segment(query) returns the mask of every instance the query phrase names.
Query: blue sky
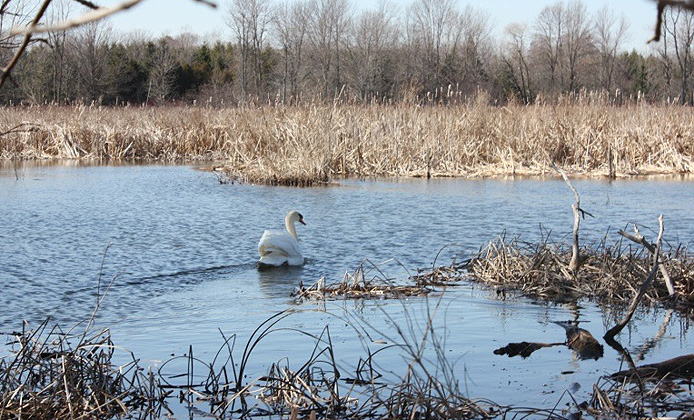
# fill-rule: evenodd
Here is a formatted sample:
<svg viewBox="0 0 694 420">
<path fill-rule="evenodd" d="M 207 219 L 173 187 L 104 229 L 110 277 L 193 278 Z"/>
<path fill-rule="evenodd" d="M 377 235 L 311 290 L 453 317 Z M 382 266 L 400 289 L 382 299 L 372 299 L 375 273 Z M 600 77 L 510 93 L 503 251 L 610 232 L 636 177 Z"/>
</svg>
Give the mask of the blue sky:
<svg viewBox="0 0 694 420">
<path fill-rule="evenodd" d="M 140 5 L 122 13 L 111 20 L 115 29 L 121 31 L 131 31 L 136 30 L 145 31 L 154 36 L 173 35 L 186 31 L 213 38 L 230 39 L 230 33 L 224 23 L 227 0 L 217 0 L 218 8 L 214 9 L 192 0 L 145 0 Z M 629 49 L 635 48 L 641 51 L 649 51 L 646 42 L 653 34 L 653 28 L 656 18 L 655 1 L 649 0 L 582 0 L 591 13 L 606 5 L 616 11 L 624 13 L 630 25 L 630 29 L 625 47 Z M 462 7 L 469 4 L 488 13 L 496 35 L 501 34 L 505 26 L 514 22 L 532 24 L 543 7 L 556 3 L 557 0 L 458 0 L 458 4 Z M 378 0 L 351 0 L 357 10 L 373 8 L 378 4 Z M 414 0 L 391 0 L 395 6 L 404 10 Z M 118 4 L 119 0 L 110 0 L 103 3 L 107 5 Z"/>
</svg>

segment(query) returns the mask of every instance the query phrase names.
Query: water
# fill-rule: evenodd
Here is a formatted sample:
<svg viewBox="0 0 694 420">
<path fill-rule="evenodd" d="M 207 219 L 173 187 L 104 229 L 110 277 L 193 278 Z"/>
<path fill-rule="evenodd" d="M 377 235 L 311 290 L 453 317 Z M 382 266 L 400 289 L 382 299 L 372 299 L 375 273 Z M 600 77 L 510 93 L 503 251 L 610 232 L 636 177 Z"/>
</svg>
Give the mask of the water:
<svg viewBox="0 0 694 420">
<path fill-rule="evenodd" d="M 439 296 L 396 301 L 300 303 L 289 296 L 300 280 L 308 285 L 321 277 L 336 281 L 367 258 L 390 276 L 404 278 L 418 268 L 429 267 L 443 245 L 458 244 L 443 251 L 440 261 L 449 262 L 453 253 L 469 255 L 504 230 L 533 242 L 549 229 L 555 239 L 568 239 L 573 221 L 571 192 L 562 180 L 464 180 L 344 181 L 334 187 L 305 189 L 219 184 L 214 175 L 183 166 L 27 166 L 15 171 L 11 165 L 0 168 L 0 284 L 4 285 L 0 300 L 0 333 L 19 329 L 24 318 L 34 325 L 49 316 L 65 327 L 88 318 L 108 283 L 112 285 L 98 313 L 97 322 L 111 328 L 114 341 L 156 368 L 173 355 L 185 354 L 192 344 L 197 357 L 210 362 L 223 343 L 220 332 L 237 335 L 240 348 L 259 324 L 276 312 L 290 308 L 298 311 L 280 325 L 317 333 L 328 324 L 340 363 L 349 371 L 364 354 L 365 345 L 375 351 L 387 343 L 402 341 L 391 325 L 424 324 L 426 309 L 434 307 Z M 566 388 L 576 390 L 577 399 L 586 398 L 599 376 L 620 369 L 618 354 L 607 346 L 602 360 L 577 361 L 565 346 L 542 349 L 526 360 L 493 355 L 493 350 L 515 341 L 562 342 L 565 332 L 552 321 L 570 320 L 577 314 L 594 336 L 600 338 L 613 322 L 612 315 L 587 302 L 579 308 L 518 300 L 499 300 L 489 291 L 467 284 L 444 293 L 434 321 L 463 387 L 471 398 L 484 397 L 500 403 L 540 407 L 554 406 Z M 658 214 L 665 214 L 666 239 L 674 244 L 694 239 L 694 188 L 689 180 L 658 179 L 613 181 L 575 180 L 584 208 L 595 216 L 582 222 L 582 241 L 618 238 L 616 230 L 636 221 L 645 235 L 654 240 Z M 262 271 L 256 269 L 257 242 L 265 228 L 282 228 L 284 215 L 293 208 L 302 212 L 308 225 L 297 228 L 307 262 L 302 268 Z M 249 376 L 262 375 L 270 364 L 286 356 L 296 367 L 306 360 L 314 342 L 289 331 L 278 331 L 262 341 L 251 359 Z M 665 325 L 665 336 L 644 354 L 646 364 L 690 352 L 689 319 L 673 316 Z M 636 354 L 657 333 L 666 316 L 662 311 L 641 312 L 618 339 Z M 392 349 L 383 352 L 379 362 L 384 371 L 402 371 L 402 355 Z M 359 338 L 353 326 L 370 324 L 368 338 Z"/>
</svg>

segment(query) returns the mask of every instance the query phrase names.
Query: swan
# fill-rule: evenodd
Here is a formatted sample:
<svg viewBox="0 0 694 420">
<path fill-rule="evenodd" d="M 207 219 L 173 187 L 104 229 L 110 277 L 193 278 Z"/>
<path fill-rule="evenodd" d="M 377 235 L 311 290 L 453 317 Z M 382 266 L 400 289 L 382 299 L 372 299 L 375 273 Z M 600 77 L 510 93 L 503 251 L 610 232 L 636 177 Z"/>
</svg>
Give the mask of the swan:
<svg viewBox="0 0 694 420">
<path fill-rule="evenodd" d="M 304 259 L 301 253 L 294 224 L 298 222 L 305 225 L 302 214 L 296 211 L 290 211 L 285 218 L 285 223 L 286 231 L 278 230 L 265 230 L 258 244 L 258 249 L 260 257 L 259 264 L 263 265 L 280 266 L 286 264 L 292 266 L 299 266 L 304 263 Z"/>
</svg>

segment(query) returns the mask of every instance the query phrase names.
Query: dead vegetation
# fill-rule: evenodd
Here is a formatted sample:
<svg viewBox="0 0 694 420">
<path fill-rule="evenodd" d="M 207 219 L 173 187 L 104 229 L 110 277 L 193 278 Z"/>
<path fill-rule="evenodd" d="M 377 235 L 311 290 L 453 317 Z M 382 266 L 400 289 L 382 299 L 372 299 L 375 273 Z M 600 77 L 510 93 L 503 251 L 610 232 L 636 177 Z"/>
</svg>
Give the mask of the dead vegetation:
<svg viewBox="0 0 694 420">
<path fill-rule="evenodd" d="M 617 374 L 601 378 L 599 382 L 594 385 L 592 397 L 589 401 L 581 404 L 581 409 L 588 415 L 601 418 L 663 418 L 662 416 L 672 415 L 676 418 L 686 419 L 691 417 L 694 407 L 694 400 L 691 388 L 692 373 L 690 368 L 687 377 L 666 374 L 658 378 L 653 377 L 647 381 L 633 380 L 639 376 L 631 372 L 626 377 L 621 371 Z M 669 361 L 665 361 L 664 364 L 670 364 L 680 357 Z"/>
<path fill-rule="evenodd" d="M 535 243 L 523 242 L 520 237 L 503 233 L 484 246 L 471 258 L 460 261 L 454 258 L 449 265 L 435 265 L 431 268 L 420 269 L 405 280 L 396 281 L 370 260 L 365 260 L 352 272 L 346 273 L 341 281 L 331 283 L 322 278 L 307 287 L 302 283 L 292 292 L 294 297 L 310 300 L 335 299 L 393 299 L 412 296 L 421 296 L 466 282 L 482 283 L 492 288 L 502 298 L 514 293 L 528 297 L 562 302 L 588 299 L 603 304 L 629 304 L 652 268 L 652 255 L 646 247 L 635 245 L 621 237 L 610 245 L 607 236 L 597 244 L 580 247 L 580 270 L 575 273 L 569 269 L 574 254 L 573 245 L 553 241 L 547 231 L 540 241 Z M 672 295 L 665 281 L 654 282 L 644 289 L 644 296 L 648 305 L 664 304 L 685 309 L 694 306 L 694 261 L 684 244 L 661 251 L 661 271 L 666 270 L 674 286 Z"/>
<path fill-rule="evenodd" d="M 362 262 L 352 273 L 346 272 L 342 281 L 327 284 L 325 278 L 321 278 L 310 286 L 304 286 L 302 282 L 291 295 L 298 298 L 310 300 L 333 299 L 394 299 L 412 296 L 423 296 L 434 290 L 432 286 L 433 282 L 427 280 L 432 275 L 426 275 L 410 277 L 416 281 L 405 283 L 397 283 L 394 278 L 389 278 L 377 265 L 367 259 Z M 441 280 L 438 285 L 444 284 L 447 280 Z"/>
<path fill-rule="evenodd" d="M 609 246 L 605 239 L 595 247 L 582 247 L 581 252 L 583 260 L 579 275 L 575 279 L 567 269 L 572 255 L 566 244 L 552 243 L 548 235 L 539 243 L 528 243 L 521 241 L 519 237 L 509 237 L 502 235 L 487 244 L 471 262 L 469 266 L 471 278 L 497 288 L 520 293 L 527 296 L 553 300 L 562 300 L 582 298 L 590 298 L 602 303 L 629 303 L 649 272 L 652 263 L 650 254 L 642 248 L 637 248 L 621 240 Z M 686 306 L 694 304 L 694 260 L 689 255 L 686 247 L 680 246 L 664 252 L 663 259 L 675 285 L 675 295 L 671 297 L 664 282 L 656 282 L 646 292 L 646 301 L 652 304 L 666 300 Z"/>
<path fill-rule="evenodd" d="M 84 419 L 109 418 L 126 415 L 132 418 L 157 418 L 165 408 L 164 399 L 166 395 L 161 389 L 158 381 L 151 371 L 144 372 L 133 355 L 128 353 L 130 361 L 116 367 L 112 360 L 117 348 L 111 341 L 109 330 L 87 331 L 80 335 L 62 331 L 58 326 L 49 326 L 48 319 L 34 330 L 26 330 L 11 334 L 9 354 L 0 359 L 0 419 Z"/>
<path fill-rule="evenodd" d="M 212 363 L 205 363 L 192 356 L 192 348 L 187 356 L 182 356 L 177 369 L 166 362 L 159 371 L 167 387 L 180 390 L 180 401 L 194 408 L 196 412 L 212 418 L 265 418 L 276 416 L 292 418 L 374 419 L 393 418 L 466 419 L 489 419 L 502 412 L 502 408 L 490 402 L 477 402 L 465 397 L 454 378 L 452 368 L 440 348 L 433 360 L 421 357 L 426 346 L 440 346 L 431 323 L 425 325 L 420 335 L 412 336 L 409 329 L 399 329 L 395 336 L 389 337 L 391 344 L 372 351 L 373 343 L 363 342 L 365 354 L 354 367 L 346 367 L 337 362 L 343 358 L 334 344 L 327 325 L 317 336 L 305 331 L 296 331 L 296 338 L 311 340 L 313 348 L 305 358 L 294 364 L 286 357 L 272 364 L 265 375 L 249 379 L 247 369 L 254 351 L 278 331 L 287 330 L 281 324 L 282 320 L 299 312 L 287 309 L 274 315 L 259 325 L 245 344 L 239 358 L 235 337 L 224 337 L 224 343 Z M 401 375 L 379 372 L 377 361 L 384 351 L 398 349 L 404 360 L 404 371 Z M 354 325 L 356 331 L 365 331 L 368 325 Z M 200 370 L 204 375 L 193 375 Z M 353 318 L 347 322 L 359 322 Z"/>
<path fill-rule="evenodd" d="M 688 174 L 694 172 L 694 127 L 686 107 L 639 103 L 616 108 L 597 95 L 586 94 L 550 105 L 491 107 L 482 101 L 468 105 L 422 107 L 411 105 L 319 105 L 247 107 L 219 109 L 198 107 L 110 108 L 96 106 L 3 108 L 0 113 L 0 159 L 60 159 L 190 161 L 213 161 L 223 168 L 228 180 L 277 185 L 314 185 L 347 176 L 385 176 L 408 177 L 541 175 L 552 174 L 547 157 L 572 174 L 616 177 L 656 174 Z"/>
</svg>

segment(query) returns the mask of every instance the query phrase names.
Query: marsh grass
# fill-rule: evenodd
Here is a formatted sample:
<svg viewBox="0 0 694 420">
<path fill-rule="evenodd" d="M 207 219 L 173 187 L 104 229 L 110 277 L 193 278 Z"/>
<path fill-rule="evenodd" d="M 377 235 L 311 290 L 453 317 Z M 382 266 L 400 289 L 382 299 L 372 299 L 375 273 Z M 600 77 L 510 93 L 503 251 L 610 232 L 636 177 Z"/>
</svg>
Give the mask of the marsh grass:
<svg viewBox="0 0 694 420">
<path fill-rule="evenodd" d="M 349 366 L 340 361 L 345 357 L 334 343 L 328 325 L 317 334 L 304 330 L 287 328 L 282 325 L 283 320 L 302 311 L 286 310 L 272 316 L 260 324 L 251 335 L 242 350 L 235 348 L 236 339 L 224 338 L 224 344 L 211 363 L 205 363 L 192 356 L 192 352 L 179 358 L 178 368 L 170 367 L 171 362 L 165 362 L 160 371 L 168 388 L 180 389 L 180 401 L 195 407 L 197 412 L 212 418 L 269 418 L 275 416 L 291 418 L 379 419 L 383 418 L 486 419 L 498 406 L 488 402 L 480 403 L 467 398 L 458 387 L 452 366 L 445 358 L 446 352 L 430 321 L 424 320 L 424 325 L 416 325 L 412 318 L 393 335 L 388 337 L 390 345 L 379 344 L 379 350 L 369 350 L 373 343 L 367 339 L 370 326 L 365 320 L 351 316 L 337 318 L 348 324 L 361 339 L 364 353 L 355 366 Z M 266 374 L 255 377 L 245 370 L 256 351 L 279 332 L 296 334 L 293 340 L 311 340 L 313 349 L 304 355 L 295 355 L 290 362 L 288 355 L 271 364 Z M 378 359 L 388 350 L 401 352 L 404 361 L 402 373 L 388 372 L 388 378 L 378 371 Z M 436 349 L 433 356 L 423 354 L 431 346 Z"/>
<path fill-rule="evenodd" d="M 118 348 L 111 342 L 109 330 L 92 331 L 88 330 L 81 335 L 63 331 L 47 320 L 35 329 L 14 333 L 9 353 L 0 359 L 0 419 L 82 419 L 109 418 L 126 415 L 132 418 L 157 418 L 166 407 L 164 400 L 166 394 L 162 392 L 158 381 L 151 371 L 145 373 L 133 355 L 129 353 L 130 361 L 120 366 L 113 365 L 112 359 Z"/>
<path fill-rule="evenodd" d="M 694 123 L 688 107 L 636 104 L 615 107 L 598 98 L 587 96 L 548 105 L 491 107 L 482 102 L 466 105 L 443 106 L 389 105 L 325 105 L 309 103 L 297 106 L 277 106 L 228 108 L 174 107 L 150 108 L 54 107 L 2 108 L 0 114 L 0 159 L 62 159 L 187 161 L 200 160 L 219 162 L 230 180 L 278 185 L 310 186 L 347 176 L 367 177 L 378 176 L 419 177 L 529 175 L 553 174 L 548 158 L 572 174 L 626 176 L 656 174 L 686 174 L 694 172 Z"/>
<path fill-rule="evenodd" d="M 691 377 L 686 380 L 676 380 L 672 378 L 665 378 L 659 381 L 647 382 L 631 382 L 621 379 L 613 379 L 609 377 L 604 377 L 594 385 L 592 397 L 588 403 L 581 406 L 587 414 L 601 418 L 661 418 L 666 415 L 679 414 L 679 418 L 687 418 L 694 409 L 694 400 L 691 389 Z"/>
<path fill-rule="evenodd" d="M 573 276 L 568 268 L 571 257 L 571 250 L 569 244 L 553 243 L 548 236 L 538 243 L 528 243 L 521 241 L 519 237 L 508 237 L 504 233 L 484 246 L 468 266 L 470 278 L 501 290 L 516 291 L 526 296 L 561 301 L 588 298 L 604 304 L 629 303 L 651 269 L 652 257 L 644 248 L 627 244 L 621 240 L 611 245 L 604 240 L 593 247 L 581 247 L 582 263 L 577 275 Z M 646 294 L 646 302 L 653 304 L 665 302 L 690 308 L 694 301 L 694 260 L 689 255 L 686 247 L 679 246 L 663 253 L 663 263 L 668 270 L 675 285 L 675 295 L 670 297 L 663 281 L 656 281 Z"/>
<path fill-rule="evenodd" d="M 347 272 L 341 281 L 329 282 L 323 277 L 307 287 L 301 282 L 292 294 L 295 298 L 310 300 L 341 299 L 396 299 L 414 296 L 423 296 L 463 284 L 480 283 L 490 287 L 502 298 L 513 292 L 527 297 L 559 302 L 587 299 L 603 304 L 625 304 L 631 301 L 651 268 L 652 257 L 645 248 L 620 240 L 610 245 L 606 239 L 580 249 L 581 265 L 576 276 L 568 269 L 572 254 L 571 245 L 563 242 L 553 242 L 548 234 L 536 243 L 523 242 L 519 236 L 510 236 L 503 233 L 482 247 L 472 258 L 461 260 L 457 256 L 447 265 L 437 264 L 438 256 L 430 268 L 417 269 L 417 273 L 399 281 L 387 275 L 382 268 L 366 259 L 352 272 Z M 664 281 L 656 281 L 644 296 L 648 305 L 665 304 L 687 310 L 694 305 L 694 259 L 690 256 L 686 246 L 680 245 L 663 253 L 662 260 L 674 284 L 675 294 L 670 296 Z"/>
<path fill-rule="evenodd" d="M 395 299 L 413 296 L 424 296 L 433 291 L 434 282 L 428 281 L 431 277 L 426 275 L 418 276 L 410 276 L 410 280 L 414 279 L 414 282 L 396 282 L 394 278 L 390 277 L 376 264 L 366 259 L 352 272 L 345 273 L 342 280 L 337 282 L 326 282 L 325 277 L 321 278 L 309 286 L 304 286 L 302 282 L 291 295 L 297 298 L 311 300 L 336 299 Z M 437 285 L 444 285 L 438 281 Z"/>
</svg>

